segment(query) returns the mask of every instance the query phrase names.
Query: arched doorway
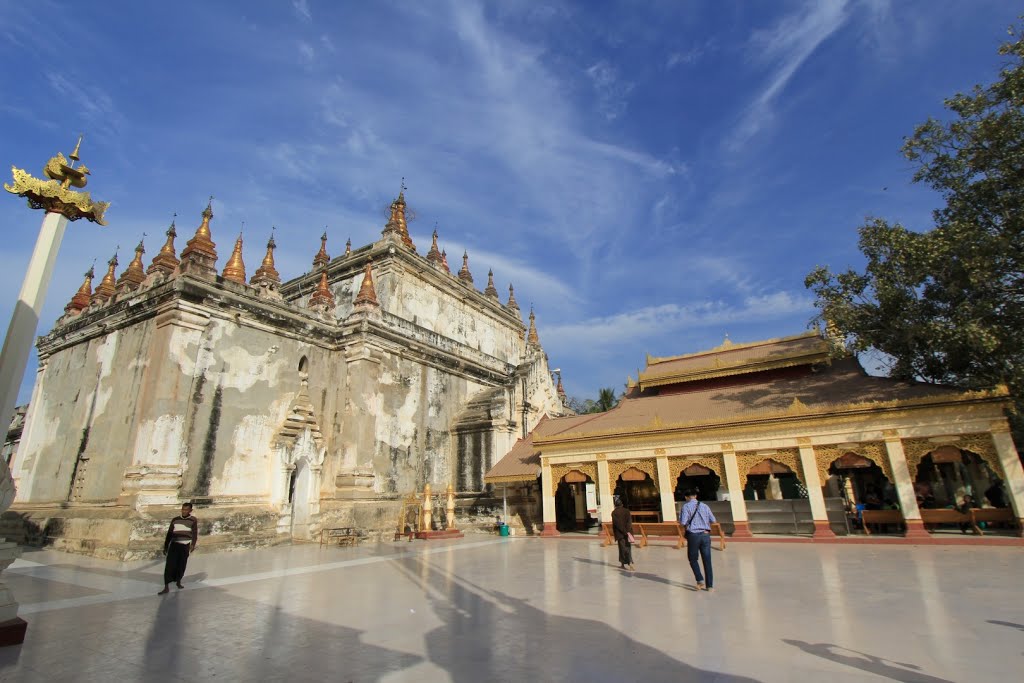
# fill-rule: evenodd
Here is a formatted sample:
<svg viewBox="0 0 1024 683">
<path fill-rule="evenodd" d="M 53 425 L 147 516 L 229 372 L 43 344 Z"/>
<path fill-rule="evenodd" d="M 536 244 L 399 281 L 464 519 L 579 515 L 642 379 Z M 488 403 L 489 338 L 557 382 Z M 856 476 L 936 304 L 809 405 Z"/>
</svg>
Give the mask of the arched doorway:
<svg viewBox="0 0 1024 683">
<path fill-rule="evenodd" d="M 965 495 L 971 496 L 976 507 L 988 504 L 998 508 L 1006 506 L 1006 497 L 1002 479 L 980 455 L 951 445 L 944 445 L 935 449 L 923 457 L 918 467 L 914 487 L 920 506 L 927 509 L 954 507 L 962 503 Z"/>
<path fill-rule="evenodd" d="M 584 531 L 591 526 L 597 525 L 598 521 L 596 517 L 589 512 L 588 501 L 588 490 L 591 497 L 596 497 L 595 485 L 593 479 L 589 475 L 574 469 L 566 473 L 559 481 L 555 493 L 556 527 L 561 532 Z"/>
<path fill-rule="evenodd" d="M 898 506 L 898 495 L 893 483 L 886 476 L 881 467 L 870 459 L 850 450 L 834 460 L 829 467 L 829 479 L 825 484 L 829 496 L 843 497 L 848 510 L 854 510 L 859 505 L 868 510 L 891 509 Z"/>
<path fill-rule="evenodd" d="M 634 514 L 634 519 L 642 519 L 646 517 L 648 521 L 660 521 L 660 495 L 654 481 L 650 475 L 635 467 L 630 467 L 619 475 L 616 481 L 613 495 L 619 496 L 623 503 L 632 513 L 640 513 L 640 516 Z"/>
<path fill-rule="evenodd" d="M 748 472 L 747 481 L 743 494 L 745 500 L 765 500 L 796 499 L 801 498 L 800 483 L 796 475 L 790 467 L 771 458 L 766 458 L 752 467 Z"/>
<path fill-rule="evenodd" d="M 721 485 L 721 477 L 713 470 L 698 463 L 693 463 L 683 470 L 677 479 L 673 498 L 678 502 L 683 500 L 685 491 L 692 489 L 697 490 L 699 501 L 712 501 L 717 500 L 719 489 Z"/>
<path fill-rule="evenodd" d="M 305 539 L 310 538 L 310 504 L 312 484 L 311 477 L 311 470 L 307 459 L 303 457 L 294 463 L 294 469 L 290 472 L 289 485 L 289 503 L 292 511 L 291 520 L 291 534 L 292 538 Z"/>
</svg>

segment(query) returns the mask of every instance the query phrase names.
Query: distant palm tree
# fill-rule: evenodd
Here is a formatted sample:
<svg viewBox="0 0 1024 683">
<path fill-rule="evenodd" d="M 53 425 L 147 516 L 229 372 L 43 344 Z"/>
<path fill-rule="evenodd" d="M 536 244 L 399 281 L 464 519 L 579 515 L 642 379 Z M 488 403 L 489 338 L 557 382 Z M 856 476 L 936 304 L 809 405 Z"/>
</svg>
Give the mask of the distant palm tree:
<svg viewBox="0 0 1024 683">
<path fill-rule="evenodd" d="M 618 402 L 614 389 L 609 387 L 600 389 L 597 403 L 595 408 L 595 412 L 605 412 L 615 407 Z"/>
</svg>

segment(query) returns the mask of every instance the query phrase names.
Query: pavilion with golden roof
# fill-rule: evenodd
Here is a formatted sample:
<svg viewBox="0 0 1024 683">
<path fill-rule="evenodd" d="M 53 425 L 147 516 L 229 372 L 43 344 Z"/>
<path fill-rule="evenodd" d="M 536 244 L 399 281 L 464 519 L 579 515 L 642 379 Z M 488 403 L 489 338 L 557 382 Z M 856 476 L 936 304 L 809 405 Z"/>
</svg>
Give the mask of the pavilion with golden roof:
<svg viewBox="0 0 1024 683">
<path fill-rule="evenodd" d="M 948 508 L 968 494 L 987 506 L 997 506 L 1018 525 L 1024 516 L 1024 475 L 1004 411 L 1011 405 L 1005 389 L 969 392 L 942 386 L 869 376 L 854 357 L 835 352 L 835 344 L 825 335 L 815 332 L 745 344 L 726 343 L 708 351 L 664 358 L 650 358 L 617 407 L 603 413 L 544 419 L 484 476 L 487 482 L 505 487 L 540 480 L 543 536 L 610 520 L 613 494 L 622 495 L 636 518 L 674 520 L 683 488 L 697 488 L 733 537 L 759 533 L 805 533 L 821 539 L 847 533 L 878 510 L 909 538 L 925 539 L 929 508 Z"/>
</svg>

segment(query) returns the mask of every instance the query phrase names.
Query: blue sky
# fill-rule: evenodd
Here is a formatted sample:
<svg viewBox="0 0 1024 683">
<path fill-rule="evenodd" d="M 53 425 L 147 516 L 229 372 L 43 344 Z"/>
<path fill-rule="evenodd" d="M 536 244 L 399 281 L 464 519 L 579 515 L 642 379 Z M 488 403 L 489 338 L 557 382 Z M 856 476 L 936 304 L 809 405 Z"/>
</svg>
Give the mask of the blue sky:
<svg viewBox="0 0 1024 683">
<path fill-rule="evenodd" d="M 478 1 L 74 3 L 0 0 L 0 161 L 39 173 L 46 160 L 85 133 L 81 159 L 93 170 L 88 189 L 111 204 L 105 229 L 84 221 L 69 225 L 38 333 L 49 330 L 95 258 L 99 272 L 119 244 L 121 271 L 144 232 L 149 265 L 173 213 L 178 213 L 179 251 L 194 230 L 208 195 L 215 195 L 213 232 L 223 263 L 244 220 L 248 272 L 256 270 L 272 225 L 277 227 L 277 266 L 286 279 L 307 271 L 326 225 L 331 253 L 377 240 L 403 175 L 414 220 L 410 232 L 424 254 L 435 222 L 450 257 L 469 250 L 471 268 L 481 288 L 491 267 L 502 292 L 513 281 L 521 306 L 535 305 L 541 340 L 571 395 L 595 396 L 600 386 L 620 388 L 646 357 L 700 351 L 729 338 L 741 342 L 802 332 L 815 311 L 802 279 L 815 265 L 857 266 L 856 229 L 871 214 L 925 230 L 938 199 L 910 182 L 911 166 L 897 153 L 903 138 L 929 116 L 943 116 L 942 98 L 994 78 L 1001 60 L 996 52 L 1019 7 L 1006 1 L 929 2 L 588 2 Z M 42 216 L 5 192 L 0 203 L 0 320 L 8 320 Z M 20 398 L 27 400 L 34 375 L 34 356 Z"/>
</svg>

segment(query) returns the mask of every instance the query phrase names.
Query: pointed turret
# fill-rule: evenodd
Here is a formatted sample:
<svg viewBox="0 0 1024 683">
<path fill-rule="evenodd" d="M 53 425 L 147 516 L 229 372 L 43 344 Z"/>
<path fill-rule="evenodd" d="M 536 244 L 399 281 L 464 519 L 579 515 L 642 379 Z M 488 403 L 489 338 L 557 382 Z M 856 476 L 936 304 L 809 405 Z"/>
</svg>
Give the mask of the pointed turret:
<svg viewBox="0 0 1024 683">
<path fill-rule="evenodd" d="M 90 266 L 90 269 L 85 273 L 83 283 L 64 309 L 66 314 L 78 314 L 90 305 L 92 293 L 91 285 L 94 274 L 94 268 Z"/>
<path fill-rule="evenodd" d="M 383 237 L 388 237 L 406 246 L 415 251 L 416 248 L 409 234 L 407 225 L 406 212 L 406 202 L 404 196 L 404 192 L 405 186 L 403 177 L 400 193 L 396 199 L 390 204 L 390 210 L 389 219 L 382 233 Z"/>
<path fill-rule="evenodd" d="M 564 403 L 567 397 L 566 393 L 563 386 L 561 372 L 557 372 L 557 385 L 556 390 L 558 395 L 563 402 Z"/>
<path fill-rule="evenodd" d="M 280 277 L 278 272 L 275 267 L 274 258 L 274 251 L 277 247 L 272 233 L 268 241 L 266 254 L 260 266 L 254 274 L 250 281 L 251 285 L 256 286 L 273 287 L 280 284 Z"/>
<path fill-rule="evenodd" d="M 488 274 L 488 280 L 487 285 L 484 291 L 484 295 L 491 297 L 496 300 L 498 300 L 498 293 L 494 285 L 493 276 L 493 269 L 489 269 Z"/>
<path fill-rule="evenodd" d="M 242 254 L 243 244 L 243 237 L 241 231 L 236 240 L 232 254 L 223 271 L 222 278 L 244 285 L 246 282 L 246 276 L 244 263 Z"/>
<path fill-rule="evenodd" d="M 326 230 L 321 237 L 321 245 L 320 249 L 313 259 L 313 267 L 314 271 L 322 269 L 329 263 L 330 257 L 326 251 L 327 235 Z"/>
<path fill-rule="evenodd" d="M 186 272 L 212 278 L 216 276 L 216 263 L 217 257 L 216 246 L 212 239 L 210 224 L 213 216 L 211 196 L 207 206 L 202 213 L 202 221 L 195 234 L 188 242 L 183 252 L 179 266 L 180 272 Z"/>
<path fill-rule="evenodd" d="M 509 289 L 509 294 L 507 306 L 510 310 L 514 310 L 518 316 L 520 313 L 520 308 L 514 296 L 514 289 L 512 284 L 510 282 Z"/>
<path fill-rule="evenodd" d="M 327 272 L 325 268 L 321 273 L 320 281 L 317 288 L 310 297 L 309 304 L 309 308 L 322 308 L 329 310 L 334 309 L 335 301 L 333 295 L 328 287 Z"/>
<path fill-rule="evenodd" d="M 529 329 L 527 339 L 528 344 L 536 346 L 540 346 L 539 338 L 536 327 L 535 316 L 532 306 L 531 307 L 529 318 Z"/>
<path fill-rule="evenodd" d="M 432 244 L 426 257 L 429 262 L 438 267 L 443 267 L 442 262 L 442 256 L 438 248 L 438 234 L 436 226 L 432 234 Z"/>
<path fill-rule="evenodd" d="M 442 249 L 441 256 L 441 265 L 445 271 L 450 274 L 450 268 L 447 259 L 446 254 L 446 250 Z"/>
<path fill-rule="evenodd" d="M 473 278 L 468 265 L 468 251 L 464 251 L 463 264 L 458 274 L 459 279 L 468 285 L 473 285 Z"/>
<path fill-rule="evenodd" d="M 354 300 L 354 305 L 358 307 L 366 306 L 373 307 L 379 307 L 379 302 L 376 293 L 372 275 L 372 259 L 367 261 L 362 283 L 358 293 Z"/>
<path fill-rule="evenodd" d="M 143 268 L 142 256 L 145 252 L 143 241 L 141 239 L 136 248 L 134 257 L 116 283 L 116 290 L 119 291 L 136 289 L 144 282 L 146 275 Z"/>
<path fill-rule="evenodd" d="M 103 303 L 110 299 L 116 291 L 115 274 L 115 270 L 118 264 L 117 253 L 116 252 L 108 262 L 108 270 L 92 295 L 91 303 Z"/>
<path fill-rule="evenodd" d="M 352 251 L 351 247 L 352 241 L 351 243 L 351 238 L 348 238 L 346 242 L 346 246 L 344 256 L 349 256 L 350 255 Z"/>
<path fill-rule="evenodd" d="M 179 261 L 175 254 L 174 240 L 176 237 L 176 231 L 175 220 L 172 218 L 172 222 L 166 232 L 167 240 L 145 273 L 149 275 L 156 273 L 163 273 L 170 276 L 178 266 Z"/>
</svg>

